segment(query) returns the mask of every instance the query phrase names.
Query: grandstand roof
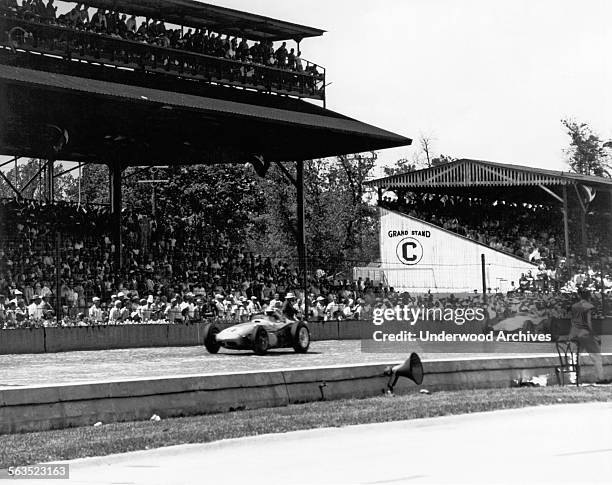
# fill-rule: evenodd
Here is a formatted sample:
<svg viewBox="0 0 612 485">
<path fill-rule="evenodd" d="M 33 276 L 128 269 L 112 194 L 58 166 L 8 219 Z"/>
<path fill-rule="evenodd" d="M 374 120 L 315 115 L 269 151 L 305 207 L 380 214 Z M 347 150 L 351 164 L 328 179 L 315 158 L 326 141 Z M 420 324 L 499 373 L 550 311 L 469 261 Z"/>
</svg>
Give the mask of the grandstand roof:
<svg viewBox="0 0 612 485">
<path fill-rule="evenodd" d="M 447 193 L 451 195 L 471 195 L 478 196 L 503 194 L 506 199 L 540 202 L 550 199 L 550 193 L 560 186 L 581 184 L 596 189 L 612 190 L 612 179 L 530 167 L 469 159 L 461 159 L 449 163 L 417 171 L 400 174 L 368 181 L 364 185 L 389 190 L 406 189 L 417 192 Z M 533 190 L 533 187 L 542 187 L 546 190 Z"/>
<path fill-rule="evenodd" d="M 599 186 L 612 189 L 612 179 L 544 169 L 485 161 L 468 159 L 461 159 L 449 163 L 425 169 L 368 181 L 366 185 L 390 189 L 397 188 L 462 187 L 493 187 L 555 185 L 565 185 L 577 183 Z"/>
<path fill-rule="evenodd" d="M 320 29 L 301 25 L 268 17 L 192 0 L 90 0 L 86 3 L 91 7 L 96 7 L 119 11 L 123 13 L 133 14 L 138 16 L 164 20 L 173 24 L 199 28 L 211 29 L 216 32 L 248 37 L 253 40 L 299 40 L 310 37 L 315 37 L 323 35 L 325 31 Z"/>
<path fill-rule="evenodd" d="M 4 65 L 0 65 L 0 110 L 4 115 L 0 120 L 0 154 L 47 158 L 49 143 L 41 143 L 41 134 L 49 131 L 48 126 L 56 126 L 68 131 L 69 142 L 57 158 L 63 160 L 93 162 L 109 162 L 119 160 L 129 165 L 155 164 L 224 163 L 243 163 L 251 161 L 254 156 L 260 156 L 269 161 L 303 160 L 408 145 L 412 140 L 298 100 L 288 104 L 292 109 L 283 109 L 278 105 L 254 104 L 222 99 L 83 78 Z M 275 96 L 260 95 L 267 99 Z"/>
</svg>

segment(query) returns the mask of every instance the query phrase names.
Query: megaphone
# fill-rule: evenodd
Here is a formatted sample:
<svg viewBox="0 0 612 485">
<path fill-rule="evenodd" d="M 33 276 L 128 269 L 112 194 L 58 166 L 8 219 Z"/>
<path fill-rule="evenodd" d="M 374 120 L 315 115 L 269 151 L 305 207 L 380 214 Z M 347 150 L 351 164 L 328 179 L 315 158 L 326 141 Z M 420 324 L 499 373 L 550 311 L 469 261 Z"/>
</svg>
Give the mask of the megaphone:
<svg viewBox="0 0 612 485">
<path fill-rule="evenodd" d="M 387 386 L 388 392 L 392 393 L 395 386 L 400 376 L 408 378 L 418 385 L 422 384 L 424 376 L 423 366 L 420 358 L 417 353 L 412 353 L 408 359 L 402 364 L 392 367 L 388 367 L 385 371 L 385 375 L 389 375 L 389 380 Z"/>
</svg>

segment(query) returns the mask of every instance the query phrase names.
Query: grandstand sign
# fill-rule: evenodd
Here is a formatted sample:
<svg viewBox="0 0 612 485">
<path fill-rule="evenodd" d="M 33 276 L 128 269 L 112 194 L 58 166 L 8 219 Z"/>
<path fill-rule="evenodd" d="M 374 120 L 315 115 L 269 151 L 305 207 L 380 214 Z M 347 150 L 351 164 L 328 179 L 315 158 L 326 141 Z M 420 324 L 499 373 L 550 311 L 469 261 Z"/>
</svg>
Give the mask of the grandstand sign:
<svg viewBox="0 0 612 485">
<path fill-rule="evenodd" d="M 499 251 L 416 218 L 397 212 L 380 208 L 380 247 L 381 265 L 376 271 L 381 274 L 372 275 L 373 268 L 356 269 L 356 275 L 370 278 L 402 291 L 425 292 L 429 290 L 444 293 L 482 292 L 482 275 L 481 256 L 485 255 L 486 285 L 493 291 L 508 291 L 517 286 L 522 274 L 531 271 L 535 274 L 537 267 L 529 262 L 508 253 Z"/>
<path fill-rule="evenodd" d="M 402 264 L 410 266 L 418 264 L 421 260 L 423 256 L 423 246 L 418 240 L 412 237 L 404 238 L 398 243 L 396 251 L 397 257 Z"/>
</svg>

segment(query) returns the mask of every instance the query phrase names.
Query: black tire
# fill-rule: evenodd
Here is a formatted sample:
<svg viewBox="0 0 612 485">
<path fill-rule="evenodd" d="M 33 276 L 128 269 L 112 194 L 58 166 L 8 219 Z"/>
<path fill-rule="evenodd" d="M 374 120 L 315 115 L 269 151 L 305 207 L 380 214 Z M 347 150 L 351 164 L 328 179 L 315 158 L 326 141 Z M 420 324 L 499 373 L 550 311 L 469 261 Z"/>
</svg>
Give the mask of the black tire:
<svg viewBox="0 0 612 485">
<path fill-rule="evenodd" d="M 253 350 L 256 355 L 264 355 L 267 353 L 269 346 L 269 337 L 268 333 L 265 328 L 261 327 L 256 327 L 253 333 Z"/>
<path fill-rule="evenodd" d="M 300 322 L 296 324 L 292 327 L 292 342 L 293 348 L 296 353 L 307 353 L 311 342 L 309 329 L 306 324 Z"/>
<path fill-rule="evenodd" d="M 216 337 L 220 330 L 215 324 L 208 324 L 204 330 L 204 345 L 207 351 L 211 354 L 216 354 L 219 352 L 221 345 L 217 342 Z"/>
</svg>

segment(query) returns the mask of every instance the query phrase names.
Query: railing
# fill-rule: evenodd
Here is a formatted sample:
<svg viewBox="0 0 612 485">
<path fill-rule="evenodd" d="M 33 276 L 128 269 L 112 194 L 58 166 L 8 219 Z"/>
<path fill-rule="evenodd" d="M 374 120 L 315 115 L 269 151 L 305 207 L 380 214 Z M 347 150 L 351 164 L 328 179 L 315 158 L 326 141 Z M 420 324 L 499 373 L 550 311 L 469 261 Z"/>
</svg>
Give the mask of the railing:
<svg viewBox="0 0 612 485">
<path fill-rule="evenodd" d="M 325 68 L 304 60 L 305 65 L 302 71 L 278 68 L 255 63 L 227 59 L 186 51 L 158 46 L 86 31 L 82 31 L 58 25 L 46 24 L 14 17 L 0 13 L 0 45 L 11 49 L 59 57 L 65 60 L 76 60 L 122 68 L 174 76 L 196 80 L 206 83 L 238 87 L 263 92 L 281 94 L 298 97 L 325 100 Z"/>
</svg>

